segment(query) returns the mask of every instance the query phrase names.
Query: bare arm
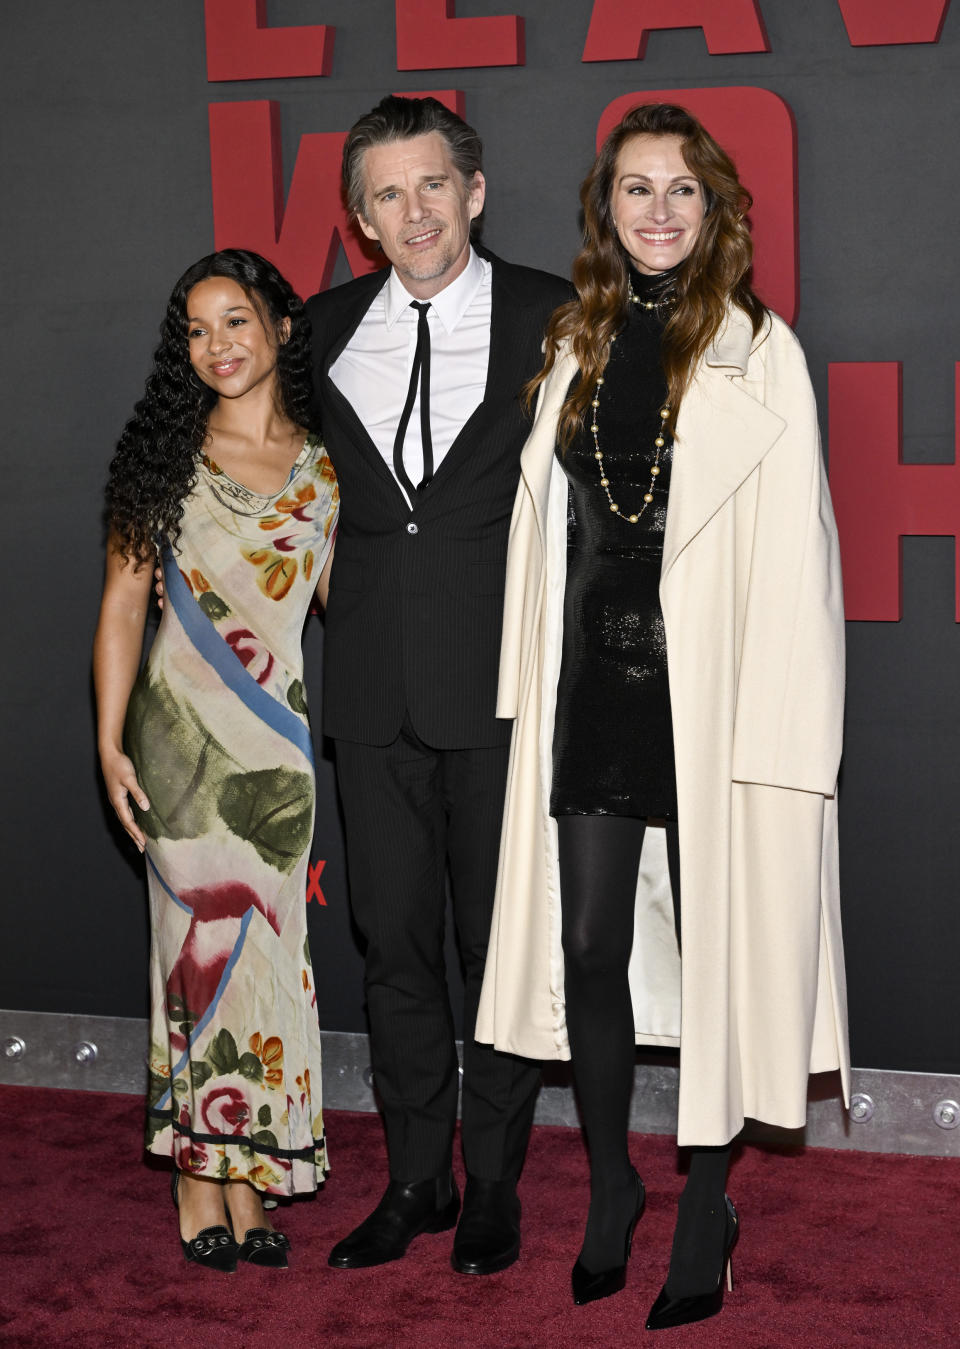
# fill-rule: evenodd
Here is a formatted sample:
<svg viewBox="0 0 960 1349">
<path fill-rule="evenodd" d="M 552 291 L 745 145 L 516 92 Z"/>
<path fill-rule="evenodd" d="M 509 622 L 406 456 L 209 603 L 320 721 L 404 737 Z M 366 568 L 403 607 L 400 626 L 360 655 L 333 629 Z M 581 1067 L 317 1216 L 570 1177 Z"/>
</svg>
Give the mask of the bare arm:
<svg viewBox="0 0 960 1349">
<path fill-rule="evenodd" d="M 138 782 L 132 762 L 123 751 L 123 728 L 130 694 L 138 673 L 152 580 L 150 563 L 136 565 L 131 559 L 125 563 L 111 540 L 108 545 L 103 595 L 94 642 L 93 663 L 97 710 L 99 756 L 109 799 L 122 825 L 142 853 L 145 845 L 143 834 L 136 825 L 127 795 L 132 794 L 141 809 L 149 809 L 149 803 Z"/>
<path fill-rule="evenodd" d="M 333 561 L 335 546 L 335 542 L 331 546 L 323 568 L 318 579 L 315 594 L 322 608 L 326 609 L 329 596 L 330 575 Z"/>
</svg>

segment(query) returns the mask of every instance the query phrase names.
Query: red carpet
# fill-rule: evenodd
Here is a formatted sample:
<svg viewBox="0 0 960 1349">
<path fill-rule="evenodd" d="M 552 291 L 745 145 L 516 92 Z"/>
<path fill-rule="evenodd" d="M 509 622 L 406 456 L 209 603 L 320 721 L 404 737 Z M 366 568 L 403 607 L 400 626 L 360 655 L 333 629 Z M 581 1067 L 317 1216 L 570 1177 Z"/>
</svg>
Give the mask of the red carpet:
<svg viewBox="0 0 960 1349">
<path fill-rule="evenodd" d="M 420 1237 L 404 1260 L 374 1271 L 333 1271 L 326 1264 L 327 1249 L 373 1207 L 386 1181 L 382 1130 L 375 1115 L 327 1113 L 333 1172 L 322 1194 L 277 1211 L 294 1247 L 288 1273 L 243 1267 L 230 1277 L 188 1266 L 181 1256 L 166 1174 L 141 1160 L 141 1101 L 125 1096 L 2 1086 L 0 1102 L 7 1175 L 0 1239 L 0 1344 L 77 1349 L 284 1346 L 518 1349 L 590 1349 L 636 1343 L 673 1349 L 701 1346 L 777 1349 L 781 1346 L 960 1346 L 960 1161 L 812 1149 L 777 1152 L 748 1148 L 734 1164 L 729 1189 L 741 1213 L 742 1235 L 735 1256 L 735 1289 L 719 1318 L 688 1328 L 647 1336 L 643 1320 L 666 1272 L 675 1197 L 681 1184 L 670 1139 L 634 1135 L 631 1154 L 649 1189 L 647 1211 L 638 1227 L 626 1291 L 611 1299 L 576 1309 L 569 1299 L 569 1270 L 577 1253 L 586 1206 L 587 1164 L 578 1132 L 561 1128 L 535 1129 L 523 1181 L 524 1247 L 517 1265 L 486 1279 L 456 1275 L 448 1265 L 451 1234 Z"/>
</svg>

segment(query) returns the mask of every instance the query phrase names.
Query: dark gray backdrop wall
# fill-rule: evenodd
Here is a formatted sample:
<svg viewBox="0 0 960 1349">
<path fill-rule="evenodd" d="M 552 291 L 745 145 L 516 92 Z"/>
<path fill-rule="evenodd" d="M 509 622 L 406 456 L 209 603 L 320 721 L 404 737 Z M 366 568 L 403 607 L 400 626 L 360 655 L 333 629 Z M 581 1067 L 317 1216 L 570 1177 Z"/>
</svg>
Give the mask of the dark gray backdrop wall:
<svg viewBox="0 0 960 1349">
<path fill-rule="evenodd" d="M 0 1006 L 137 1017 L 145 1014 L 147 941 L 142 863 L 109 819 L 98 781 L 88 659 L 102 572 L 101 493 L 112 445 L 142 387 L 167 294 L 183 267 L 214 246 L 208 104 L 268 98 L 278 102 L 286 191 L 302 135 L 342 131 L 386 91 L 458 89 L 487 146 L 486 243 L 510 259 L 565 273 L 577 245 L 577 187 L 592 158 L 597 121 L 611 100 L 636 91 L 747 85 L 775 91 L 793 109 L 798 147 L 800 333 L 827 428 L 827 369 L 830 362 L 903 361 L 905 463 L 954 462 L 954 364 L 960 356 L 956 310 L 956 128 L 960 121 L 960 13 L 948 13 L 938 43 L 852 47 L 837 0 L 759 0 L 769 51 L 711 56 L 700 29 L 652 32 L 643 60 L 581 61 L 593 5 L 585 0 L 513 0 L 526 25 L 524 66 L 398 72 L 393 0 L 271 0 L 266 15 L 272 25 L 327 23 L 337 31 L 328 77 L 209 83 L 200 0 L 131 6 L 127 0 L 32 0 L 4 10 L 1 84 L 5 284 L 3 290 L 4 678 L 4 940 L 0 949 Z M 910 538 L 904 546 L 902 621 L 849 623 L 849 700 L 841 799 L 842 872 L 854 1061 L 861 1066 L 959 1073 L 960 858 L 955 823 L 960 802 L 960 721 L 956 711 L 960 641 L 954 610 L 954 540 Z M 342 842 L 329 755 L 319 761 L 316 890 L 308 908 L 323 1028 L 364 1030 L 359 957 L 350 926 Z M 322 627 L 314 618 L 305 638 L 314 717 L 318 714 Z M 507 0 L 458 0 L 458 17 L 507 13 Z M 862 510 L 874 509 L 866 472 Z M 342 254 L 332 280 L 350 277 Z"/>
</svg>

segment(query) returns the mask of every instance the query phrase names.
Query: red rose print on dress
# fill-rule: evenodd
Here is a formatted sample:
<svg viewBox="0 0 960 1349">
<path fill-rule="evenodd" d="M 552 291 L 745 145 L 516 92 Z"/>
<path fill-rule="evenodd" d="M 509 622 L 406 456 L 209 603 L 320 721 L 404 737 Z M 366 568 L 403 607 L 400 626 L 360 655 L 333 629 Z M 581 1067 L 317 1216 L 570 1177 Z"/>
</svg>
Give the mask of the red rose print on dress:
<svg viewBox="0 0 960 1349">
<path fill-rule="evenodd" d="M 241 1091 L 234 1087 L 221 1086 L 212 1088 L 201 1096 L 201 1116 L 205 1131 L 213 1135 L 222 1136 L 244 1135 L 249 1132 L 250 1120 L 250 1109 L 247 1099 Z"/>
</svg>

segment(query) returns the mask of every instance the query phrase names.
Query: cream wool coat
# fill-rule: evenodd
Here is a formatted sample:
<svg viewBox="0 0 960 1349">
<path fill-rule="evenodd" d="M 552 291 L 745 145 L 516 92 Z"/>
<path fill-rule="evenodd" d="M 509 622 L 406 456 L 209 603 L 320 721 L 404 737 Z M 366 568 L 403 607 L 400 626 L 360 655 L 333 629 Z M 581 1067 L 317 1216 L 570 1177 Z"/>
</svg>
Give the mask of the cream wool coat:
<svg viewBox="0 0 960 1349">
<path fill-rule="evenodd" d="M 675 742 L 681 877 L 682 966 L 675 938 L 662 830 L 648 829 L 640 869 L 630 975 L 637 1043 L 681 1045 L 678 1143 L 722 1146 L 752 1117 L 787 1128 L 805 1123 L 808 1073 L 840 1068 L 845 1099 L 849 1093 L 846 1005 L 838 894 L 836 785 L 841 746 L 844 663 L 842 592 L 836 531 L 820 449 L 814 399 L 801 349 L 790 329 L 774 315 L 756 339 L 743 312 L 733 308 L 685 396 L 678 419 L 661 576 Z M 576 365 L 564 352 L 542 388 L 535 425 L 525 447 L 509 545 L 498 715 L 515 718 L 494 915 L 476 1038 L 535 1059 L 567 1059 L 556 823 L 549 815 L 555 699 L 561 659 L 568 486 L 554 454 L 558 414 Z"/>
</svg>

